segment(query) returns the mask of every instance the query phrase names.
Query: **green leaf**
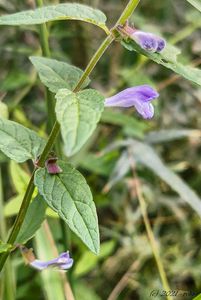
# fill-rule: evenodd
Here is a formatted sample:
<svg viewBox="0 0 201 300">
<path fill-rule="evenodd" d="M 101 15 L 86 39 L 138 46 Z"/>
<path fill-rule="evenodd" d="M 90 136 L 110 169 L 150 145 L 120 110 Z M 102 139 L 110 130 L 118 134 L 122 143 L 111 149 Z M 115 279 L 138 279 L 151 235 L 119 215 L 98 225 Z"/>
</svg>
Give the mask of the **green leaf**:
<svg viewBox="0 0 201 300">
<path fill-rule="evenodd" d="M 59 89 L 63 89 L 65 88 L 71 90 L 73 90 L 78 82 L 83 73 L 83 71 L 78 68 L 67 63 L 43 57 L 37 57 L 32 56 L 30 59 L 39 74 L 40 79 L 45 86 L 53 93 L 57 93 Z M 89 79 L 87 79 L 82 87 L 82 88 L 86 87 L 89 83 Z"/>
<path fill-rule="evenodd" d="M 100 10 L 94 9 L 88 6 L 80 4 L 74 3 L 65 3 L 63 4 L 53 5 L 35 9 L 36 10 L 30 10 L 19 12 L 14 14 L 6 15 L 0 17 L 0 25 L 29 25 L 42 24 L 50 21 L 67 20 L 78 20 L 86 22 L 91 23 L 98 26 L 107 31 L 107 28 L 105 24 L 106 20 L 106 16 Z"/>
<path fill-rule="evenodd" d="M 5 243 L 0 240 L 0 253 L 7 252 L 12 248 L 12 245 Z"/>
<path fill-rule="evenodd" d="M 194 6 L 195 8 L 201 12 L 201 0 L 187 0 L 190 4 Z"/>
<path fill-rule="evenodd" d="M 5 155 L 14 160 L 18 162 L 23 162 L 29 159 L 36 159 L 38 155 L 40 155 L 44 147 L 45 143 L 43 139 L 38 136 L 35 132 L 15 122 L 8 120 L 4 119 L 0 119 L 0 149 Z"/>
<path fill-rule="evenodd" d="M 74 93 L 66 89 L 61 89 L 56 95 L 57 102 L 56 103 L 56 113 L 58 121 L 61 126 L 61 131 L 64 142 L 65 148 L 65 152 L 67 156 L 71 156 L 80 150 L 80 149 L 91 135 L 95 129 L 98 122 L 99 121 L 104 108 L 104 97 L 100 93 L 93 89 L 89 89 L 76 93 Z"/>
<path fill-rule="evenodd" d="M 135 160 L 141 163 L 150 169 L 169 185 L 172 189 L 176 191 L 185 202 L 188 203 L 201 217 L 201 200 L 193 190 L 178 176 L 173 172 L 166 166 L 152 147 L 144 143 L 142 143 L 136 140 L 132 140 L 132 152 L 134 156 Z"/>
<path fill-rule="evenodd" d="M 47 170 L 44 168 L 37 170 L 35 174 L 35 183 L 41 195 L 42 195 L 49 206 L 58 213 L 61 218 L 67 223 L 70 228 L 89 248 L 93 252 L 97 254 L 99 251 L 99 234 L 98 223 L 95 205 L 93 201 L 90 189 L 82 175 L 69 164 L 59 161 L 59 165 L 63 171 L 62 173 L 55 175 L 48 174 Z"/>
<path fill-rule="evenodd" d="M 25 243 L 34 236 L 36 232 L 40 227 L 42 223 L 45 219 L 45 213 L 47 206 L 43 198 L 38 194 L 30 204 L 21 228 L 17 237 L 17 243 Z"/>
<path fill-rule="evenodd" d="M 191 81 L 199 85 L 201 85 L 201 70 L 188 66 L 186 66 L 178 62 L 177 57 L 179 53 L 180 55 L 180 50 L 177 48 L 167 44 L 163 51 L 159 53 L 153 53 L 146 51 L 139 46 L 135 41 L 129 39 L 123 41 L 122 44 L 124 47 L 131 51 L 135 51 L 145 56 L 159 64 L 163 65 L 167 68 L 172 70 L 178 74 Z"/>
</svg>

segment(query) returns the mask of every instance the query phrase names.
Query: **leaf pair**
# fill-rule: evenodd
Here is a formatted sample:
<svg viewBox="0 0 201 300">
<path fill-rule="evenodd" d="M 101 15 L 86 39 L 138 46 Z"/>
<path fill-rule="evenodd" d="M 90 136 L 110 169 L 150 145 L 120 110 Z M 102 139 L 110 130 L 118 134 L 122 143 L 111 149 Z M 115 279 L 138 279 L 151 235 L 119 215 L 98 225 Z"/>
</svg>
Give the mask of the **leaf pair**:
<svg viewBox="0 0 201 300">
<path fill-rule="evenodd" d="M 93 252 L 98 253 L 99 249 L 99 237 L 98 224 L 95 205 L 93 201 L 90 189 L 82 175 L 70 165 L 63 162 L 58 163 L 64 172 L 58 175 L 49 175 L 45 167 L 36 171 L 35 176 L 35 184 L 37 187 L 41 196 L 36 197 L 31 204 L 29 208 L 25 219 L 17 240 L 18 242 L 23 243 L 32 237 L 44 219 L 45 209 L 44 200 L 52 209 L 56 211 L 59 215 L 68 225 L 83 241 Z M 0 119 L 0 149 L 8 156 L 18 162 L 22 162 L 28 159 L 34 159 L 41 153 L 44 142 L 35 132 L 17 123 L 8 120 Z M 6 247 L 5 251 L 8 251 Z"/>
<path fill-rule="evenodd" d="M 31 204 L 29 208 L 24 222 L 19 234 L 17 241 L 23 243 L 32 237 L 44 219 L 45 210 L 44 199 L 49 206 L 59 214 L 59 215 L 68 225 L 83 241 L 93 252 L 98 253 L 99 249 L 99 237 L 98 224 L 95 206 L 90 189 L 82 175 L 70 165 L 63 162 L 59 163 L 63 171 L 61 174 L 52 176 L 47 172 L 46 168 L 42 168 L 36 171 L 35 176 L 35 183 L 42 197 L 36 197 Z M 41 152 L 45 142 L 33 131 L 15 122 L 3 119 L 0 119 L 0 149 L 9 157 L 18 162 L 23 162 L 29 159 L 35 159 Z"/>
<path fill-rule="evenodd" d="M 52 92 L 56 93 L 56 113 L 57 119 L 61 126 L 61 131 L 65 147 L 65 152 L 67 156 L 71 156 L 79 151 L 94 131 L 104 109 L 104 98 L 97 90 L 89 89 L 76 93 L 71 92 L 76 88 L 76 85 L 84 72 L 78 68 L 64 62 L 61 62 L 54 59 L 50 59 L 42 57 L 30 57 L 31 62 L 33 63 L 39 74 L 39 76 L 44 85 Z M 89 79 L 87 78 L 82 87 L 83 88 L 89 84 Z"/>
</svg>

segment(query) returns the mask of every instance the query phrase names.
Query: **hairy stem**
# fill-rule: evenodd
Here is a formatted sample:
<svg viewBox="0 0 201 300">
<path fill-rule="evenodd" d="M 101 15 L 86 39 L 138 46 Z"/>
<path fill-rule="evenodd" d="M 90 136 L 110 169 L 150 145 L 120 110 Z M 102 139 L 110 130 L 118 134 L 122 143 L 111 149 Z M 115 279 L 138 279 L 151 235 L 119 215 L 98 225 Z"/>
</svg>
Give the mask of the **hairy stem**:
<svg viewBox="0 0 201 300">
<path fill-rule="evenodd" d="M 23 222 L 34 191 L 34 177 L 35 169 L 29 183 L 23 200 L 21 206 L 20 210 L 14 224 L 7 243 L 13 244 L 16 239 Z M 114 40 L 115 38 L 111 32 L 102 43 L 90 61 L 83 74 L 74 90 L 76 92 L 80 90 L 83 84 L 86 79 L 91 73 L 98 62 L 104 53 L 110 45 Z M 43 167 L 49 153 L 59 133 L 60 129 L 60 124 L 56 121 L 50 135 L 46 145 L 41 155 L 38 165 L 41 167 Z M 135 0 L 130 0 L 116 24 L 117 25 L 123 25 L 126 21 L 131 15 L 139 2 Z M 9 254 L 8 252 L 0 256 L 0 271 L 1 271 Z M 37 0 L 40 5 L 42 0 Z"/>
</svg>

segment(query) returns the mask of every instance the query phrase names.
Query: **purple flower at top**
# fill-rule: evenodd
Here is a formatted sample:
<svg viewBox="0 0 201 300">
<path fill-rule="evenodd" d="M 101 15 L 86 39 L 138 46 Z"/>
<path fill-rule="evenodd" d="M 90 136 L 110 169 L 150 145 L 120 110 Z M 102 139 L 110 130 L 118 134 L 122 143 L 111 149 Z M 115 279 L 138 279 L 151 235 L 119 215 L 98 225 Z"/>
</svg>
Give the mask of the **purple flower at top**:
<svg viewBox="0 0 201 300">
<path fill-rule="evenodd" d="M 160 52 L 165 48 L 166 44 L 165 40 L 162 38 L 152 33 L 142 31 L 135 28 L 133 28 L 126 23 L 124 26 L 118 26 L 118 30 L 132 39 L 138 44 L 140 45 L 140 47 L 147 51 L 154 52 Z"/>
<path fill-rule="evenodd" d="M 145 50 L 152 52 L 161 52 L 164 48 L 166 44 L 164 39 L 152 33 L 144 32 L 139 30 L 135 30 L 131 35 L 130 37 L 137 43 Z"/>
<path fill-rule="evenodd" d="M 113 96 L 105 99 L 105 106 L 108 107 L 130 107 L 134 106 L 139 114 L 145 119 L 149 119 L 153 117 L 154 113 L 154 108 L 153 106 L 150 102 L 156 98 L 160 96 L 159 95 L 153 88 L 148 85 L 143 85 L 139 86 L 128 88 Z"/>
<path fill-rule="evenodd" d="M 36 259 L 30 262 L 29 264 L 34 268 L 39 270 L 43 270 L 51 267 L 56 268 L 62 270 L 67 270 L 72 267 L 73 263 L 73 260 L 74 259 L 70 258 L 69 252 L 63 252 L 65 253 L 61 253 L 57 258 L 47 261 L 43 261 Z"/>
</svg>

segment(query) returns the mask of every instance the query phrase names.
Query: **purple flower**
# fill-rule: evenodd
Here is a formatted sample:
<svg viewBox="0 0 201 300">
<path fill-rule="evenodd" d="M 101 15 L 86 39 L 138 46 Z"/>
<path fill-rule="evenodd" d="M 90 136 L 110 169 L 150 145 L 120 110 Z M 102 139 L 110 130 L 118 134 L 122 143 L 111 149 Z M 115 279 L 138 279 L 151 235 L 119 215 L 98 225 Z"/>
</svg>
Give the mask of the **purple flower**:
<svg viewBox="0 0 201 300">
<path fill-rule="evenodd" d="M 147 51 L 154 52 L 161 52 L 164 48 L 166 44 L 165 40 L 162 38 L 152 33 L 142 31 L 131 27 L 130 27 L 127 22 L 124 26 L 118 26 L 118 30 L 122 33 L 126 35 L 132 39 L 138 44 L 140 45 L 140 47 Z"/>
<path fill-rule="evenodd" d="M 149 119 L 153 117 L 154 113 L 154 108 L 152 104 L 149 102 L 151 101 L 159 96 L 159 94 L 152 88 L 148 85 L 140 85 L 142 86 L 131 87 L 133 88 L 128 88 L 113 96 L 105 99 L 105 106 L 108 107 L 130 107 L 134 106 L 140 115 L 145 119 Z"/>
<path fill-rule="evenodd" d="M 145 50 L 152 52 L 161 52 L 164 48 L 166 44 L 164 39 L 152 33 L 149 33 L 138 30 L 135 30 L 131 35 L 130 37 Z"/>
<path fill-rule="evenodd" d="M 63 252 L 65 253 L 61 253 L 57 258 L 47 261 L 43 261 L 36 259 L 30 262 L 30 265 L 34 268 L 39 270 L 43 270 L 51 267 L 56 268 L 62 270 L 66 270 L 72 267 L 73 263 L 73 259 L 71 258 L 70 257 L 69 252 Z"/>
<path fill-rule="evenodd" d="M 51 267 L 56 268 L 62 270 L 66 270 L 72 267 L 73 263 L 73 259 L 70 256 L 68 251 L 60 254 L 57 258 L 47 261 L 43 261 L 36 259 L 32 249 L 29 249 L 22 245 L 19 245 L 19 247 L 21 251 L 21 253 L 25 261 L 25 263 L 30 265 L 34 268 L 39 270 L 43 270 Z"/>
<path fill-rule="evenodd" d="M 62 170 L 57 164 L 57 162 L 58 158 L 54 157 L 52 157 L 48 159 L 45 163 L 45 165 L 49 174 L 57 174 L 62 172 Z"/>
</svg>

